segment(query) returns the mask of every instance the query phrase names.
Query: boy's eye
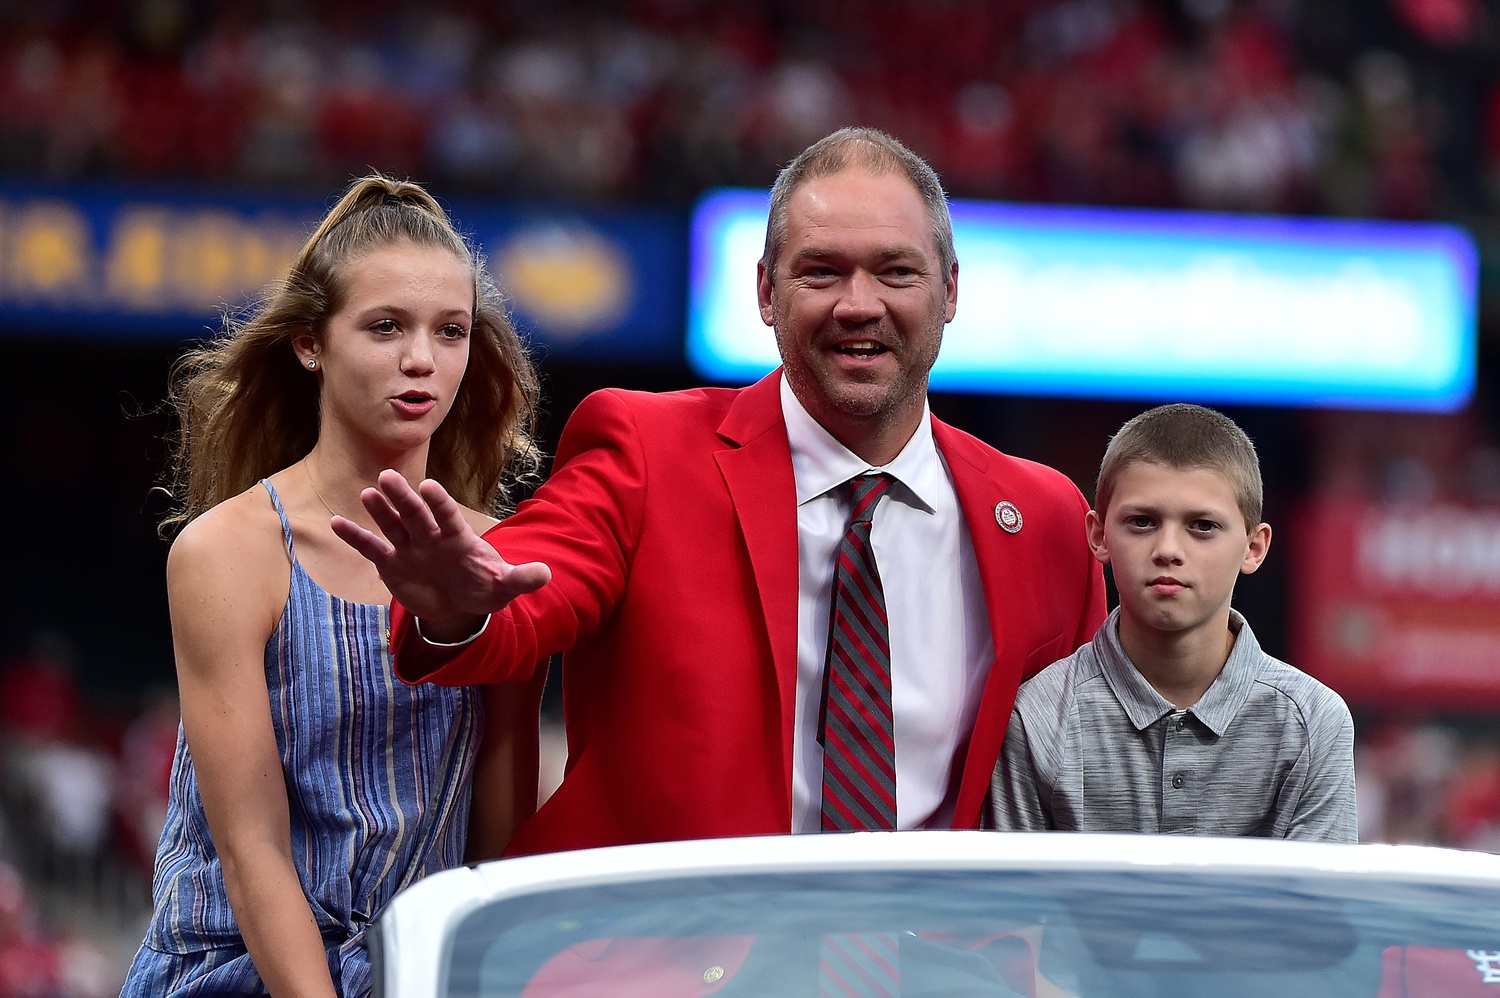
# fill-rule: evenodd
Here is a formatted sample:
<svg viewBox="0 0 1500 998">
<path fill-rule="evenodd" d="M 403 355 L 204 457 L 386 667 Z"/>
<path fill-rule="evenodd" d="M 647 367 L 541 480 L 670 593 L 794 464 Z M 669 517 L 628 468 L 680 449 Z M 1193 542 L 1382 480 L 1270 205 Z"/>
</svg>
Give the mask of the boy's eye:
<svg viewBox="0 0 1500 998">
<path fill-rule="evenodd" d="M 396 331 L 397 326 L 394 320 L 389 318 L 378 320 L 371 326 L 372 331 L 383 333 L 392 333 Z"/>
<path fill-rule="evenodd" d="M 1152 521 L 1150 517 L 1143 515 L 1136 515 L 1125 518 L 1127 525 L 1134 528 L 1147 528 L 1152 525 Z"/>
<path fill-rule="evenodd" d="M 1190 525 L 1194 531 L 1204 533 L 1211 532 L 1218 528 L 1218 524 L 1210 520 L 1196 520 Z"/>
</svg>

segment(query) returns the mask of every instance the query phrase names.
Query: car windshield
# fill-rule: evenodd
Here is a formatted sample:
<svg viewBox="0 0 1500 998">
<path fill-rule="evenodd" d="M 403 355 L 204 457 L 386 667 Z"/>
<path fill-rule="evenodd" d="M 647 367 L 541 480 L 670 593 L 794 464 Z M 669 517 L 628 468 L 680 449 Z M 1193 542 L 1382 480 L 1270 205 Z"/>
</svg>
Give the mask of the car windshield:
<svg viewBox="0 0 1500 998">
<path fill-rule="evenodd" d="M 830 993 L 826 977 L 852 947 L 851 977 L 868 976 L 869 965 L 892 965 L 888 993 L 904 996 L 1068 998 L 1264 998 L 1268 996 L 1406 998 L 1500 994 L 1500 897 L 1478 888 L 1299 875 L 1234 875 L 1171 871 L 888 871 L 827 874 L 765 874 L 667 879 L 508 898 L 471 912 L 454 934 L 444 973 L 447 998 L 576 998 L 603 996 L 815 996 Z"/>
</svg>

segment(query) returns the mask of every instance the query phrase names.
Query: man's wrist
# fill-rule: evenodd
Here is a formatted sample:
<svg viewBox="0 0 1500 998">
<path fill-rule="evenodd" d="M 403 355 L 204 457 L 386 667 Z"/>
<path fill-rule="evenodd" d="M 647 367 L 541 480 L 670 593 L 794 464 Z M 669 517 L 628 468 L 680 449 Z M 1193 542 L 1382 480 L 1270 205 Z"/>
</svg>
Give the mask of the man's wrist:
<svg viewBox="0 0 1500 998">
<path fill-rule="evenodd" d="M 412 618 L 418 637 L 427 645 L 444 648 L 462 647 L 472 642 L 482 635 L 489 625 L 491 615 L 487 614 L 478 619 L 478 624 L 464 625 L 469 618 L 461 619 L 453 624 L 430 628 L 445 637 L 453 631 L 463 635 L 456 640 L 442 640 L 437 637 L 432 637 L 424 632 L 422 620 L 416 617 Z"/>
</svg>

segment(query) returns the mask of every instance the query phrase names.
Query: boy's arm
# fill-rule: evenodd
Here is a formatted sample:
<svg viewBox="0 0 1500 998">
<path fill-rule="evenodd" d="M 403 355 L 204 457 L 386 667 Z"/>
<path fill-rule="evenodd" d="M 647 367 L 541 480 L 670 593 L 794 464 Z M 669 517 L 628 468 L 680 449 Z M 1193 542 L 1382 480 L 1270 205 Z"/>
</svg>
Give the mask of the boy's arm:
<svg viewBox="0 0 1500 998">
<path fill-rule="evenodd" d="M 1303 790 L 1286 833 L 1286 838 L 1351 843 L 1358 842 L 1353 749 L 1354 733 L 1352 718 L 1341 698 L 1329 691 L 1330 704 L 1308 720 L 1308 765 Z"/>
<path fill-rule="evenodd" d="M 1040 792 L 1033 759 L 1021 711 L 1017 708 L 1012 711 L 1002 749 L 992 778 L 989 805 L 989 826 L 1002 831 L 1042 831 L 1056 828 Z"/>
</svg>

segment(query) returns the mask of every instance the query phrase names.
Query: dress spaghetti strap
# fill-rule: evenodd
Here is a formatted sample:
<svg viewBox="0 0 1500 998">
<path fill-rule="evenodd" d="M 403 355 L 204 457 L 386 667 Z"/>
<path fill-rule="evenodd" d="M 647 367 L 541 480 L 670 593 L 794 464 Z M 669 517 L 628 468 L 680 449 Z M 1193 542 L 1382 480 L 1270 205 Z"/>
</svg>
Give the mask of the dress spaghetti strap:
<svg viewBox="0 0 1500 998">
<path fill-rule="evenodd" d="M 294 562 L 296 561 L 291 528 L 289 521 L 277 492 L 268 479 L 261 479 L 259 482 L 267 491 L 280 520 L 282 527 L 286 549 Z"/>
</svg>

